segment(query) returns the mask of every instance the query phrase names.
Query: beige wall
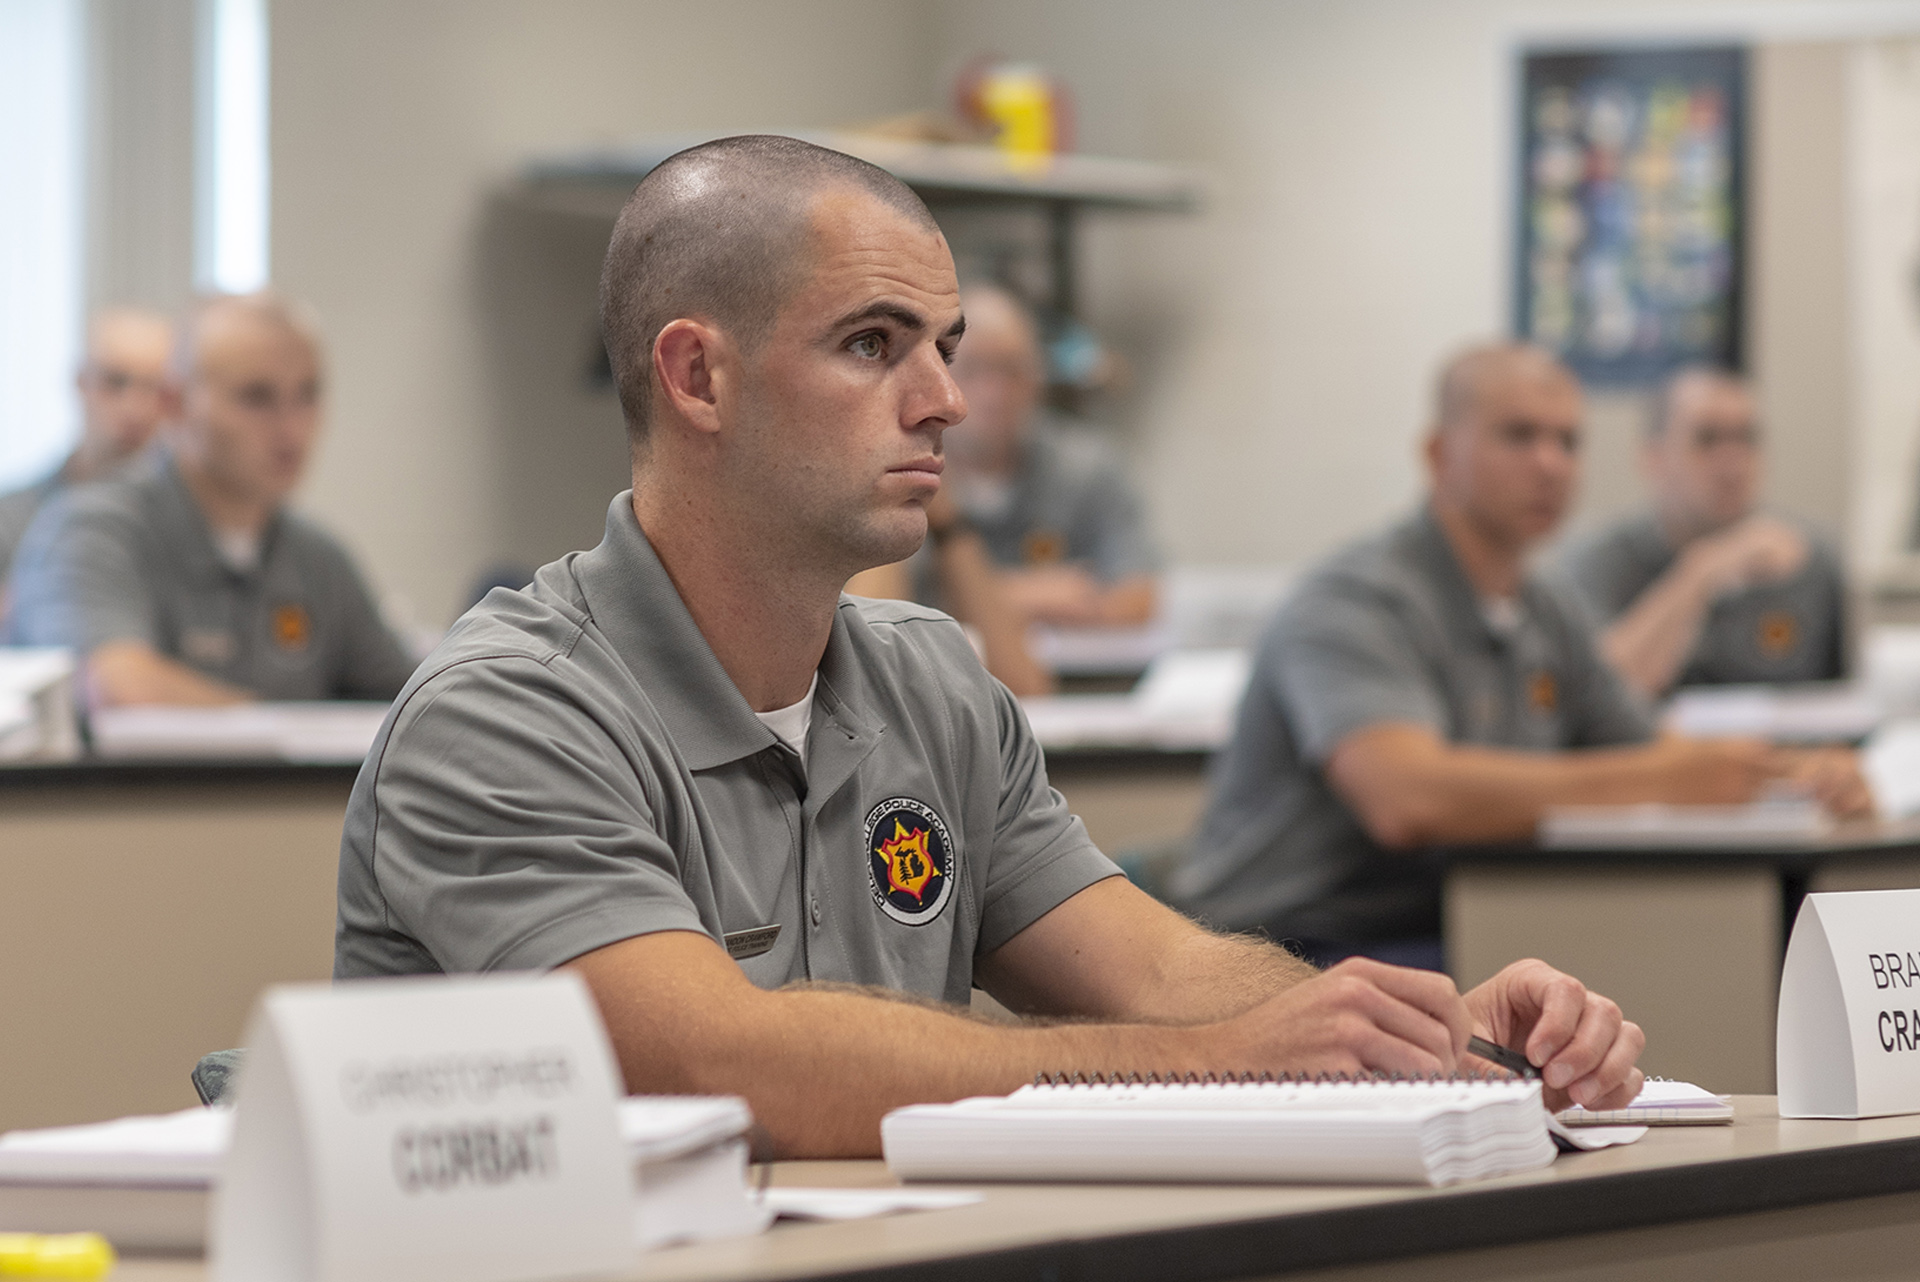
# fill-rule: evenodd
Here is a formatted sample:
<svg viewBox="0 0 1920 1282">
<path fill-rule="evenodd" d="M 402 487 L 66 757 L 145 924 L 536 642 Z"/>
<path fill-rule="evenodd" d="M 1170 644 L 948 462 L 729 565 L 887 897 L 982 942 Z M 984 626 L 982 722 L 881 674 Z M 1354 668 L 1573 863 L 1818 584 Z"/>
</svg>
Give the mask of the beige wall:
<svg viewBox="0 0 1920 1282">
<path fill-rule="evenodd" d="M 597 540 L 606 501 L 625 483 L 618 406 L 583 379 L 594 339 L 592 291 L 607 228 L 526 210 L 502 195 L 526 158 L 553 150 L 684 131 L 829 123 L 909 109 L 922 102 L 927 22 L 921 5 L 823 0 L 721 0 L 698 6 L 597 0 L 277 0 L 272 5 L 273 279 L 318 306 L 331 341 L 330 431 L 302 500 L 364 557 L 374 578 L 428 624 L 448 621 L 476 570 L 502 557 L 539 561 Z"/>
<path fill-rule="evenodd" d="M 1513 50 L 1519 40 L 1560 31 L 1601 39 L 1674 29 L 1673 5 L 1631 10 L 1593 0 L 1352 0 L 1338 5 L 1224 0 L 922 0 L 915 4 L 723 0 L 692 17 L 664 3 L 531 0 L 274 0 L 274 277 L 319 305 L 334 343 L 333 430 L 305 498 L 429 624 L 447 621 L 475 570 L 504 557 L 533 563 L 592 541 L 624 470 L 614 400 L 582 379 L 594 340 L 590 299 L 606 224 L 513 200 L 510 178 L 528 157 L 586 144 L 701 130 L 834 124 L 942 103 L 952 70 L 980 50 L 1038 59 L 1074 87 L 1084 150 L 1195 165 L 1212 183 L 1206 211 L 1192 218 L 1109 216 L 1089 219 L 1081 275 L 1092 320 L 1137 366 L 1135 390 L 1097 408 L 1133 454 L 1155 518 L 1175 558 L 1216 562 L 1302 561 L 1404 509 L 1419 491 L 1414 451 L 1433 365 L 1452 347 L 1506 326 Z M 1785 375 L 1767 384 L 1777 441 L 1776 498 L 1841 525 L 1849 457 L 1831 428 L 1845 416 L 1833 306 L 1835 187 L 1797 183 L 1839 116 L 1833 51 L 1800 57 L 1756 59 L 1756 138 L 1780 154 L 1758 164 L 1755 191 L 1776 207 L 1759 231 L 1756 351 Z M 1633 503 L 1638 403 L 1614 397 L 1594 406 L 1585 520 Z M 1806 5 L 1704 1 L 1684 11 L 1720 37 L 1809 39 Z"/>
</svg>

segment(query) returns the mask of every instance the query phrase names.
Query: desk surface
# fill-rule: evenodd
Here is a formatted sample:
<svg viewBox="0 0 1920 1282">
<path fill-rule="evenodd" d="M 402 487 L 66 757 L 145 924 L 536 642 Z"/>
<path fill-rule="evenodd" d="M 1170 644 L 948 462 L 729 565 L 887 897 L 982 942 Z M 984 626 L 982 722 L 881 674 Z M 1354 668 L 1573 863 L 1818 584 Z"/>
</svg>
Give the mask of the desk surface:
<svg viewBox="0 0 1920 1282">
<path fill-rule="evenodd" d="M 1535 864 L 1590 864 L 1596 862 L 1647 863 L 1773 864 L 1788 869 L 1809 867 L 1837 857 L 1920 853 L 1920 818 L 1897 821 L 1865 820 L 1840 824 L 1818 837 L 1751 846 L 1704 847 L 1698 846 L 1545 847 L 1530 841 L 1498 845 L 1442 849 L 1438 854 L 1449 863 L 1496 863 L 1522 861 Z"/>
<path fill-rule="evenodd" d="M 782 1225 L 760 1237 L 670 1249 L 650 1255 L 633 1277 L 684 1282 L 836 1276 L 867 1278 L 1094 1277 L 1113 1280 L 1245 1277 L 1805 1206 L 1920 1190 L 1920 1117 L 1843 1121 L 1781 1121 L 1769 1096 L 1742 1096 L 1733 1127 L 1657 1128 L 1636 1146 L 1562 1157 L 1546 1170 L 1442 1190 L 1364 1187 L 988 1185 L 985 1202 L 969 1207 L 838 1224 Z M 773 1178 L 799 1185 L 875 1186 L 892 1183 L 880 1163 L 781 1163 Z M 204 1271 L 199 1261 L 134 1260 L 114 1275 L 122 1282 L 198 1282 Z"/>
</svg>

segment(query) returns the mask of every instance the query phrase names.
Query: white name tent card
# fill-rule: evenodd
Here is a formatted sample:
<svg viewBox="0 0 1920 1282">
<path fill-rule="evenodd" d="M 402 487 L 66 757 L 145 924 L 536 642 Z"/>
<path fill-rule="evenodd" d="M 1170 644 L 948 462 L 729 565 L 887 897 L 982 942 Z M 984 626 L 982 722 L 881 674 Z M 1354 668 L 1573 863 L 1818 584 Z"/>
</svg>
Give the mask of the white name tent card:
<svg viewBox="0 0 1920 1282">
<path fill-rule="evenodd" d="M 598 1012 L 576 975 L 551 975 L 380 981 L 270 989 L 255 1012 L 238 1088 L 233 1139 L 217 1186 L 211 1219 L 211 1277 L 217 1282 L 504 1282 L 610 1273 L 635 1262 L 633 1181 L 616 1111 L 620 1081 Z"/>
<path fill-rule="evenodd" d="M 1920 889 L 1808 894 L 1799 912 L 1786 956 L 1779 1002 L 1776 1051 L 1780 1115 L 1788 1118 L 1856 1118 L 1920 1112 Z"/>
</svg>

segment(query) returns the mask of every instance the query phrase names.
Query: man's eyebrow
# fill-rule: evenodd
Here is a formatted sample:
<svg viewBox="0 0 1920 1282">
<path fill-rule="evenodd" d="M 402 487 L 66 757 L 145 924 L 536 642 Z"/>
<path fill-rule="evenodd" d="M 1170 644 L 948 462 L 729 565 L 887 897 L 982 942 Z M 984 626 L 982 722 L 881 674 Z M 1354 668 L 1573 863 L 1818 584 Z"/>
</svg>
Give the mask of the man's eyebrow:
<svg viewBox="0 0 1920 1282">
<path fill-rule="evenodd" d="M 910 331 L 919 332 L 927 328 L 927 319 L 921 314 L 900 304 L 880 301 L 843 316 L 834 323 L 832 329 L 837 330 L 868 321 L 883 319 L 891 320 Z"/>
</svg>

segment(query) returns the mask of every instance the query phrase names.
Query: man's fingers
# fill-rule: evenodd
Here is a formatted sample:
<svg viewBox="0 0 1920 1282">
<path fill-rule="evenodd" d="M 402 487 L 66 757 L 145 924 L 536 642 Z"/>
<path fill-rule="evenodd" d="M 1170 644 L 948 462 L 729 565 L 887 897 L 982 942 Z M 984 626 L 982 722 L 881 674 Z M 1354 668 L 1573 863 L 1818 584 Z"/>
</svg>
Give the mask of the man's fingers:
<svg viewBox="0 0 1920 1282">
<path fill-rule="evenodd" d="M 1590 1110 L 1599 1111 L 1626 1107 L 1638 1093 L 1644 1081 L 1644 1074 L 1634 1065 L 1645 1043 L 1644 1035 L 1636 1024 L 1628 1022 L 1623 1025 L 1619 1036 L 1596 1071 L 1573 1083 L 1568 1091 L 1569 1099 Z"/>
<path fill-rule="evenodd" d="M 1595 994 L 1585 994 L 1580 1017 L 1571 1037 L 1542 1067 L 1542 1078 L 1551 1089 L 1567 1089 L 1600 1069 L 1619 1039 L 1624 1022 L 1619 1006 L 1609 999 Z"/>
<path fill-rule="evenodd" d="M 1575 1039 L 1590 996 L 1580 981 L 1540 962 L 1515 964 L 1507 974 L 1506 999 L 1510 1014 L 1520 1017 L 1523 1029 L 1530 1014 L 1532 1021 L 1521 1050 L 1535 1066 L 1545 1066 Z"/>
<path fill-rule="evenodd" d="M 1444 1028 L 1447 1044 L 1445 1056 L 1448 1066 L 1462 1054 L 1473 1031 L 1471 1013 L 1450 977 L 1437 972 L 1394 966 L 1364 958 L 1351 958 L 1328 971 L 1328 977 L 1350 974 L 1360 977 L 1386 995 L 1436 1021 Z"/>
</svg>

